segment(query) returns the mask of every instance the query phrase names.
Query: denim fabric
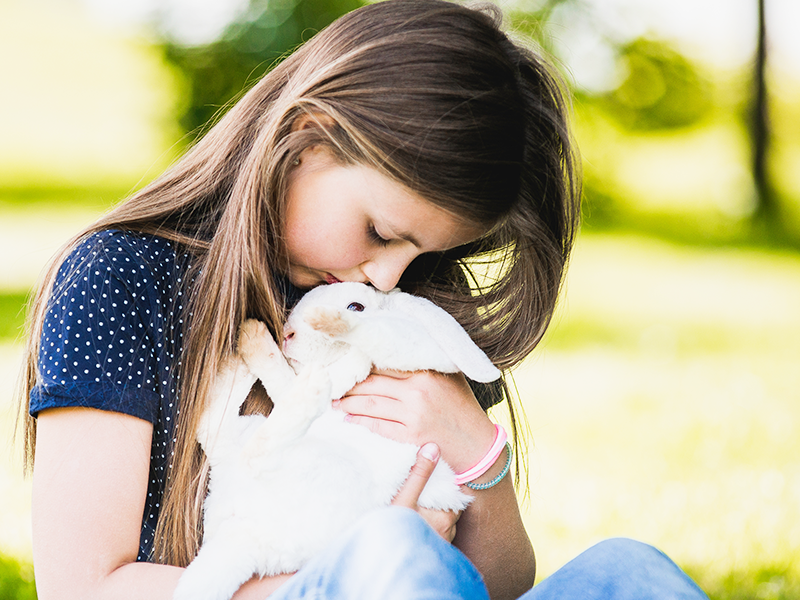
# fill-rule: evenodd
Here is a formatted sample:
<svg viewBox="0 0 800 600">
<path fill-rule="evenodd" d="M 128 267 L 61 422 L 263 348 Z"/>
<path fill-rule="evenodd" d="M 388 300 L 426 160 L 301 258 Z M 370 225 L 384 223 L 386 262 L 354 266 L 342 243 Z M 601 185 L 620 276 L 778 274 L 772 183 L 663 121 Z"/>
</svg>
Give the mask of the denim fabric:
<svg viewBox="0 0 800 600">
<path fill-rule="evenodd" d="M 488 594 L 479 573 L 460 551 L 445 541 L 426 524 L 416 512 L 405 508 L 392 507 L 371 512 L 354 526 L 344 538 L 314 559 L 271 596 L 270 600 L 488 600 Z"/>
<path fill-rule="evenodd" d="M 278 600 L 488 600 L 488 595 L 480 575 L 463 554 L 441 538 L 413 510 L 391 507 L 370 513 L 349 531 L 348 535 L 312 561 L 268 599 Z M 626 539 L 615 539 L 598 544 L 575 559 L 524 595 L 519 600 L 552 600 L 561 599 L 590 600 L 707 600 L 707 596 L 664 554 L 650 546 Z"/>
</svg>

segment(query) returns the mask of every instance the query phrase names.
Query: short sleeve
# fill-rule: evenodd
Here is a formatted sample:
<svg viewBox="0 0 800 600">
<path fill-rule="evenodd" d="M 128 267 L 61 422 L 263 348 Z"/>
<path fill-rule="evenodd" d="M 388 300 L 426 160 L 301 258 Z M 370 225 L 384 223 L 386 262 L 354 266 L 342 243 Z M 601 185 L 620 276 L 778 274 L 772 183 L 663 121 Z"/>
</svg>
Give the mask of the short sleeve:
<svg viewBox="0 0 800 600">
<path fill-rule="evenodd" d="M 38 359 L 38 381 L 31 393 L 30 413 L 34 415 L 49 407 L 88 407 L 128 414 L 153 422 L 157 419 L 159 396 L 155 346 L 150 315 L 152 308 L 146 292 L 149 285 L 147 268 L 127 248 L 107 237 L 95 237 L 82 242 L 60 267 L 44 319 Z"/>
</svg>

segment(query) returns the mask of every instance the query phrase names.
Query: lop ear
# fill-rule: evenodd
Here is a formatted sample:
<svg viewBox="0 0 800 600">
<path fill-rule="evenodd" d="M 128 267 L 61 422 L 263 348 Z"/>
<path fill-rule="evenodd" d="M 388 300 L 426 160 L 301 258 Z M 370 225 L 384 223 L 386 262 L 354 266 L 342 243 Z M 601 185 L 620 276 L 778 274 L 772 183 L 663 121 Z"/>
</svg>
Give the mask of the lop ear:
<svg viewBox="0 0 800 600">
<path fill-rule="evenodd" d="M 387 308 L 398 309 L 409 318 L 419 322 L 443 350 L 454 364 L 471 380 L 484 383 L 500 379 L 501 373 L 492 363 L 486 355 L 473 341 L 457 321 L 443 309 L 426 299 L 405 293 L 395 292 L 388 296 Z"/>
</svg>

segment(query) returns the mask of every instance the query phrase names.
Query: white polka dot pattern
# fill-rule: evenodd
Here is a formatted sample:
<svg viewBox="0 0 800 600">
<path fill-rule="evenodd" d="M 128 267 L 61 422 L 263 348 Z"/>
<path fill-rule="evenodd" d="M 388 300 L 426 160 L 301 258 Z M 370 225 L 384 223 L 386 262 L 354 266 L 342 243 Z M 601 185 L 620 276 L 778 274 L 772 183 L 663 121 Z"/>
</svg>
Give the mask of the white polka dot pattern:
<svg viewBox="0 0 800 600">
<path fill-rule="evenodd" d="M 139 560 L 148 560 L 166 476 L 167 464 L 177 411 L 178 366 L 182 348 L 182 330 L 189 258 L 186 254 L 177 255 L 173 244 L 161 238 L 122 231 L 104 231 L 87 237 L 60 267 L 43 326 L 38 364 L 38 381 L 31 393 L 31 415 L 50 407 L 80 406 L 125 413 L 147 420 L 154 426 L 147 500 L 143 517 Z"/>
</svg>

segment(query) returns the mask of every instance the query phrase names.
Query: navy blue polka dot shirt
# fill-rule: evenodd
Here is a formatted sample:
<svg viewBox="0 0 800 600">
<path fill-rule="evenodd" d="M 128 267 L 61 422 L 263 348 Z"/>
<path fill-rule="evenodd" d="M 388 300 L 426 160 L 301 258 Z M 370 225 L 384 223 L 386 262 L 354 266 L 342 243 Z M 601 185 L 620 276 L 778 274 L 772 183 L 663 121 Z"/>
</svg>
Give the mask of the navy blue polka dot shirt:
<svg viewBox="0 0 800 600">
<path fill-rule="evenodd" d="M 44 409 L 55 407 L 88 407 L 128 414 L 151 422 L 154 428 L 151 450 L 150 475 L 143 518 L 138 561 L 148 560 L 153 544 L 153 536 L 165 483 L 174 425 L 178 412 L 178 372 L 182 350 L 184 309 L 187 290 L 192 284 L 186 280 L 191 258 L 163 238 L 122 231 L 104 231 L 89 236 L 76 247 L 60 267 L 44 320 L 38 363 L 38 381 L 31 393 L 30 412 L 34 416 Z"/>
</svg>

